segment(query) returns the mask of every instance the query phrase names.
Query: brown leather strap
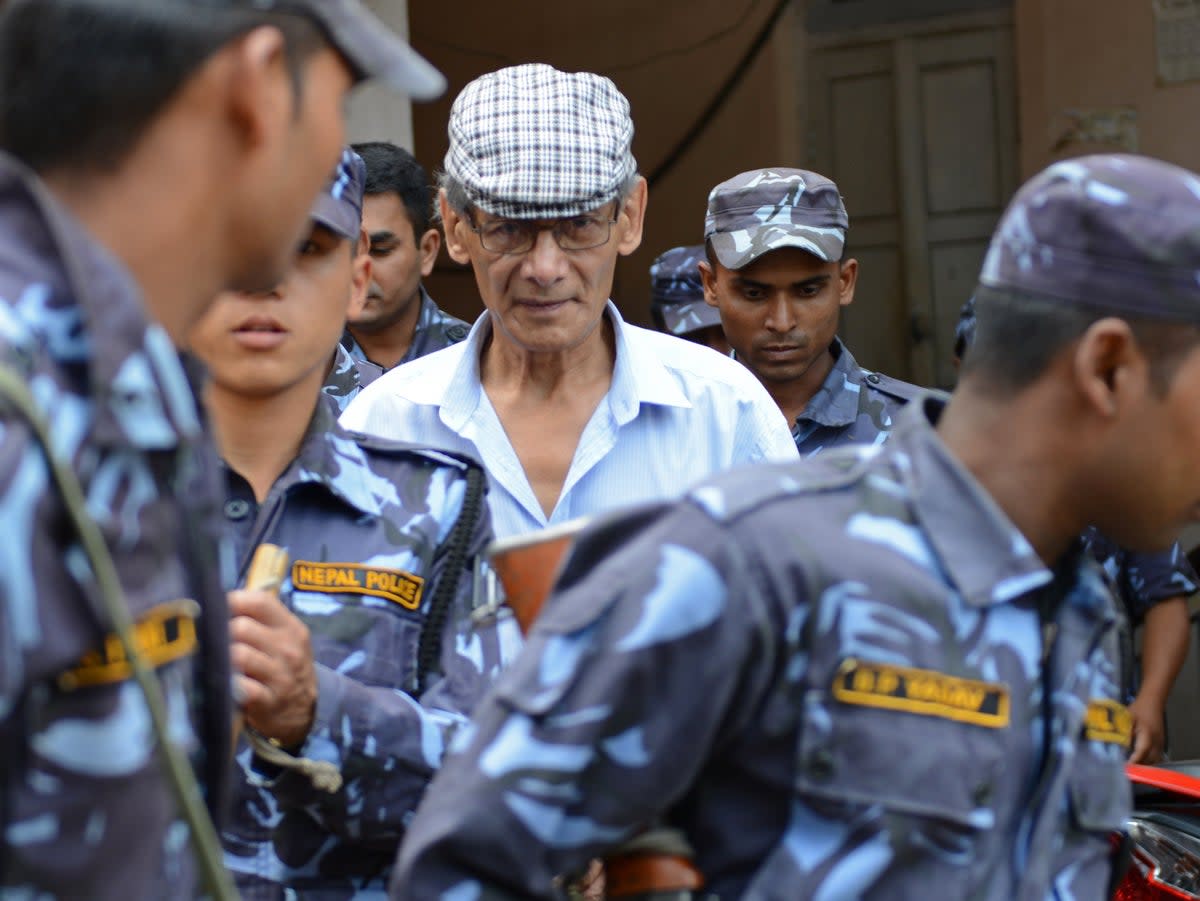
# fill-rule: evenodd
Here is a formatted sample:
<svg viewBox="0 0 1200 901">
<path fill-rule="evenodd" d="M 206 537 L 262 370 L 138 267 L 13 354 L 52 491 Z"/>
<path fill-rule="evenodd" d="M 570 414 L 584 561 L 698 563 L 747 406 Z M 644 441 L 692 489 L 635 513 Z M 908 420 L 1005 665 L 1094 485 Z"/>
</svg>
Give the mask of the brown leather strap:
<svg viewBox="0 0 1200 901">
<path fill-rule="evenodd" d="M 608 898 L 622 898 L 657 891 L 661 892 L 703 889 L 704 881 L 700 872 L 688 858 L 680 856 L 657 854 L 634 854 L 607 858 L 605 864 L 606 893 Z"/>
</svg>

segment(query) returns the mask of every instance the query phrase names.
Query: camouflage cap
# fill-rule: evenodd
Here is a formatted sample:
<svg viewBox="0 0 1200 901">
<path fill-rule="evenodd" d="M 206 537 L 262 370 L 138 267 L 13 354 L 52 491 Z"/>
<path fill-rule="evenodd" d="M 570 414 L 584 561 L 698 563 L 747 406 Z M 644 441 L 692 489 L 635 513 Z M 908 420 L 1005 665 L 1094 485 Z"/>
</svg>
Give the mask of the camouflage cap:
<svg viewBox="0 0 1200 901">
<path fill-rule="evenodd" d="M 446 174 L 463 188 L 472 204 L 493 215 L 506 218 L 537 219 L 576 216 L 612 202 L 637 170 L 631 147 L 634 130 L 628 101 L 609 78 L 586 72 L 566 73 L 545 64 L 525 64 L 488 73 L 469 83 L 453 102 L 448 128 L 449 145 L 444 164 Z"/>
<path fill-rule="evenodd" d="M 312 219 L 344 238 L 357 241 L 360 234 L 366 171 L 364 161 L 351 148 L 344 148 L 333 177 L 315 201 L 310 214 Z"/>
<path fill-rule="evenodd" d="M 308 17 L 318 25 L 332 44 L 342 54 L 359 80 L 374 78 L 418 100 L 432 100 L 444 92 L 446 85 L 445 77 L 381 20 L 360 0 L 172 0 L 206 8 L 249 9 L 258 12 L 292 13 Z M 154 0 L 160 4 L 166 0 Z"/>
<path fill-rule="evenodd" d="M 1200 321 L 1200 177 L 1188 170 L 1150 158 L 1132 155 L 1093 155 L 1056 163 L 1031 179 L 1018 192 L 996 227 L 980 275 L 980 285 L 1047 298 L 1075 302 L 1127 314 Z"/>
<path fill-rule="evenodd" d="M 704 236 L 711 244 L 718 261 L 728 269 L 741 269 L 763 254 L 784 247 L 797 247 L 829 262 L 841 260 L 849 219 L 836 184 L 828 178 L 806 170 L 783 168 L 768 168 L 746 172 L 716 186 L 709 195 Z"/>
<path fill-rule="evenodd" d="M 706 258 L 703 244 L 674 248 L 656 257 L 650 269 L 653 307 L 662 318 L 665 329 L 671 334 L 679 336 L 707 327 L 720 325 L 719 311 L 706 303 L 698 265 Z"/>
</svg>

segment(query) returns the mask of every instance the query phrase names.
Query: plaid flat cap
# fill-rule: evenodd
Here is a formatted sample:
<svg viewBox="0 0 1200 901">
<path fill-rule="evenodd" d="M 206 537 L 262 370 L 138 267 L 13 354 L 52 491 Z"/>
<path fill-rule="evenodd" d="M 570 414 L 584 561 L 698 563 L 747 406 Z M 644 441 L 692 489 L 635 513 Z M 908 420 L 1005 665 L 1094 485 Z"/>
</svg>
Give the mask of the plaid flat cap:
<svg viewBox="0 0 1200 901">
<path fill-rule="evenodd" d="M 700 329 L 720 324 L 719 311 L 706 303 L 698 265 L 706 257 L 703 245 L 672 248 L 657 257 L 650 268 L 653 307 L 661 317 L 664 327 L 670 334 L 681 336 Z"/>
<path fill-rule="evenodd" d="M 431 100 L 445 92 L 446 82 L 444 76 L 381 20 L 360 0 L 89 0 L 99 5 L 145 10 L 150 14 L 167 14 L 188 8 L 221 11 L 275 12 L 303 16 L 313 21 L 347 62 L 359 80 L 377 79 L 417 100 Z"/>
<path fill-rule="evenodd" d="M 836 184 L 826 177 L 805 170 L 785 168 L 768 168 L 746 172 L 716 186 L 710 193 L 705 221 L 705 237 L 711 244 L 718 261 L 728 269 L 739 270 L 767 252 L 784 247 L 797 247 L 829 262 L 841 260 L 849 219 Z"/>
<path fill-rule="evenodd" d="M 503 218 L 543 219 L 573 216 L 596 209 L 616 199 L 622 187 L 637 172 L 631 145 L 634 130 L 628 102 L 610 79 L 591 73 L 566 73 L 544 64 L 525 64 L 486 74 L 469 83 L 454 101 L 449 119 L 449 147 L 445 160 L 445 173 L 463 187 L 471 203 L 489 214 Z"/>
<path fill-rule="evenodd" d="M 318 196 L 310 213 L 311 218 L 340 236 L 354 241 L 358 240 L 361 228 L 363 200 L 366 177 L 365 163 L 353 150 L 347 147 L 343 151 L 332 179 Z"/>
<path fill-rule="evenodd" d="M 978 281 L 983 286 L 1111 310 L 1117 313 L 1200 322 L 1200 176 L 1179 167 L 1141 155 L 1091 155 L 1056 163 L 1035 176 L 1019 190 L 1002 217 L 991 240 Z"/>
</svg>

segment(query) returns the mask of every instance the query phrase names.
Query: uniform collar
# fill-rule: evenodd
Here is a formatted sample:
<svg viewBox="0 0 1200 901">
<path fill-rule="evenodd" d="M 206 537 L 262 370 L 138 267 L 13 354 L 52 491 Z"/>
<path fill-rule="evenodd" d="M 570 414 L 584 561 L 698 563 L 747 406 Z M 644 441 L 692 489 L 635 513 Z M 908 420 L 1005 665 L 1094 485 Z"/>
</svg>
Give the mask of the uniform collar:
<svg viewBox="0 0 1200 901">
<path fill-rule="evenodd" d="M 200 423 L 194 394 L 173 344 L 160 326 L 148 323 L 139 288 L 129 271 L 87 233 L 37 176 L 10 157 L 0 154 L 0 208 L 11 226 L 10 238 L 25 242 L 13 258 L 24 256 L 27 282 L 21 297 L 0 313 L 8 320 L 0 324 L 5 340 L 16 349 L 44 347 L 58 365 L 86 364 L 88 390 L 94 403 L 91 439 L 95 444 L 158 450 L 175 448 L 185 438 L 189 443 L 200 438 Z"/>
<path fill-rule="evenodd" d="M 945 401 L 927 394 L 904 407 L 889 440 L 891 456 L 908 488 L 915 512 L 945 571 L 969 605 L 980 607 L 1009 602 L 1021 595 L 1050 584 L 1054 576 L 1022 534 L 968 470 L 947 449 L 934 427 L 944 408 Z"/>
<path fill-rule="evenodd" d="M 608 402 L 618 425 L 623 425 L 635 418 L 642 403 L 687 408 L 693 406 L 676 381 L 656 354 L 624 320 L 611 299 L 604 310 L 614 329 L 616 353 L 612 382 L 608 394 Z M 454 348 L 462 353 L 456 365 L 443 379 L 433 378 L 426 382 L 417 399 L 440 405 L 440 419 L 452 430 L 460 432 L 477 408 L 482 396 L 479 362 L 482 349 L 492 329 L 490 314 L 485 311 L 475 322 L 465 340 Z"/>
<path fill-rule="evenodd" d="M 322 398 L 318 402 L 296 458 L 281 477 L 277 486 L 285 491 L 298 484 L 317 484 L 357 511 L 372 516 L 382 515 L 387 505 L 400 506 L 397 486 L 374 473 L 364 450 L 352 435 L 337 425 L 334 408 Z"/>
<path fill-rule="evenodd" d="M 834 365 L 819 389 L 797 418 L 797 422 L 810 421 L 824 427 L 841 428 L 853 424 L 859 415 L 859 394 L 862 389 L 863 373 L 852 354 L 836 336 L 829 350 L 834 356 Z"/>
</svg>

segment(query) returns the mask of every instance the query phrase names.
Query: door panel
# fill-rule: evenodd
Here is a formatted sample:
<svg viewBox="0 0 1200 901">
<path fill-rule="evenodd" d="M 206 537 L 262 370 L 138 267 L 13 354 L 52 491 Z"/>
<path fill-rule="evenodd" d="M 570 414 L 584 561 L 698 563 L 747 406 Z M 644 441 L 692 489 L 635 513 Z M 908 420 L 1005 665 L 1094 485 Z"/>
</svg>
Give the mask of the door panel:
<svg viewBox="0 0 1200 901">
<path fill-rule="evenodd" d="M 864 365 L 923 384 L 950 387 L 955 376 L 951 361 L 954 328 L 960 306 L 972 292 L 990 233 L 1016 185 L 1017 159 L 1011 25 L 999 24 L 955 30 L 940 21 L 917 22 L 885 39 L 857 46 L 852 37 L 828 43 L 813 54 L 809 78 L 809 167 L 828 174 L 840 186 L 852 221 L 847 245 L 861 263 L 857 299 L 844 315 L 841 335 Z"/>
</svg>

